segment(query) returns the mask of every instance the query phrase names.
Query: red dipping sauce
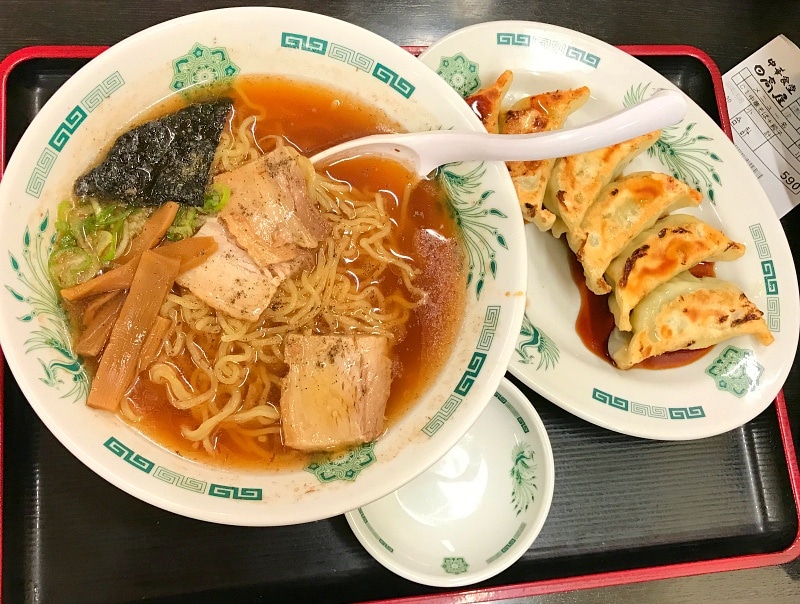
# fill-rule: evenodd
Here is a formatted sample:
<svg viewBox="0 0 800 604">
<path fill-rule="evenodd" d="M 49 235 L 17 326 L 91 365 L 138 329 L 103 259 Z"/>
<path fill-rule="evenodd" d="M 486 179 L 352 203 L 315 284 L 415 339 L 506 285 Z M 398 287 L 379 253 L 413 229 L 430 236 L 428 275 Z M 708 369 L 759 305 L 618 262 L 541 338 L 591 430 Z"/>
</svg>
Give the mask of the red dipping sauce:
<svg viewBox="0 0 800 604">
<path fill-rule="evenodd" d="M 608 351 L 608 342 L 615 325 L 614 318 L 608 306 L 608 295 L 597 295 L 590 291 L 586 285 L 582 267 L 573 254 L 568 252 L 571 276 L 580 294 L 581 302 L 575 324 L 576 332 L 587 349 L 613 366 L 614 362 Z M 685 366 L 690 364 L 707 354 L 711 348 L 705 348 L 696 350 L 684 350 L 666 353 L 646 360 L 636 365 L 637 368 L 652 369 L 665 369 Z M 695 277 L 715 277 L 714 263 L 702 263 L 689 270 Z"/>
</svg>

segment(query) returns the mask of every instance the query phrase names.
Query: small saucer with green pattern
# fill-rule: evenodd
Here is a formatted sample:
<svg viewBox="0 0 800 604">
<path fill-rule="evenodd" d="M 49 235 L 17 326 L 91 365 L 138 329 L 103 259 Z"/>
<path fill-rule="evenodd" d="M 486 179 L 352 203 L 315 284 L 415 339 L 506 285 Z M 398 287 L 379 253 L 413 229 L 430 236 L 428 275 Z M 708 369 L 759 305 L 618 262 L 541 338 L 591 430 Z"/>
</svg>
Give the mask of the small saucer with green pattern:
<svg viewBox="0 0 800 604">
<path fill-rule="evenodd" d="M 486 408 L 466 435 L 437 463 L 419 477 L 387 496 L 346 514 L 347 521 L 359 541 L 379 563 L 404 578 L 423 584 L 440 587 L 464 586 L 488 579 L 508 568 L 529 549 L 545 523 L 552 500 L 554 485 L 554 460 L 545 427 L 532 405 L 516 387 L 504 379 Z"/>
</svg>

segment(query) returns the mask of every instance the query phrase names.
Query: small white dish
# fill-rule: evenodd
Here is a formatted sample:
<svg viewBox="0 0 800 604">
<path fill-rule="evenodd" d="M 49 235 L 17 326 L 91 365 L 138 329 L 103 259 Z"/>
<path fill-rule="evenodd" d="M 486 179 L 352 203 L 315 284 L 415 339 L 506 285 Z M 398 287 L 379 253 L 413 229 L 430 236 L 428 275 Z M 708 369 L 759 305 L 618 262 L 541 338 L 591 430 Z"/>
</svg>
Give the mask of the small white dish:
<svg viewBox="0 0 800 604">
<path fill-rule="evenodd" d="M 484 411 L 466 435 L 436 464 L 416 479 L 387 496 L 346 514 L 347 521 L 359 541 L 379 563 L 404 578 L 423 584 L 440 587 L 458 587 L 483 581 L 507 569 L 527 551 L 544 525 L 552 500 L 554 485 L 554 460 L 547 433 L 535 409 L 517 388 L 504 379 Z"/>
</svg>

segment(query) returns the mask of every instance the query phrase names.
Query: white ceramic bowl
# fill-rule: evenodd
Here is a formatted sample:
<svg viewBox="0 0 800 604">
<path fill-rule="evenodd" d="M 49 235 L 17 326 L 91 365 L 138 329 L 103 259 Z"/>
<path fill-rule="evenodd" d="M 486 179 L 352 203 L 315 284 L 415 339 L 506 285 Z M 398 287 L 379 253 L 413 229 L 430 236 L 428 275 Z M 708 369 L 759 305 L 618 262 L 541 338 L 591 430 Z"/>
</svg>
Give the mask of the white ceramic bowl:
<svg viewBox="0 0 800 604">
<path fill-rule="evenodd" d="M 471 187 L 452 203 L 469 241 L 474 272 L 467 295 L 466 315 L 447 365 L 418 403 L 377 442 L 298 471 L 236 471 L 211 467 L 176 455 L 141 435 L 114 415 L 84 406 L 89 380 L 70 346 L 66 323 L 45 270 L 57 205 L 75 178 L 95 161 L 100 149 L 145 109 L 199 81 L 248 74 L 281 74 L 359 93 L 361 98 L 380 107 L 409 130 L 444 128 L 480 129 L 479 122 L 460 98 L 435 74 L 401 48 L 361 28 L 320 15 L 282 9 L 252 7 L 199 13 L 155 26 L 117 44 L 84 67 L 60 89 L 42 109 L 18 145 L 0 185 L 0 218 L 2 305 L 0 341 L 14 376 L 39 417 L 64 445 L 93 470 L 133 496 L 179 514 L 216 522 L 246 525 L 278 525 L 310 521 L 342 513 L 386 495 L 418 475 L 445 454 L 477 419 L 505 372 L 521 322 L 525 296 L 525 240 L 512 185 L 503 165 L 454 164 L 452 174 L 466 176 Z"/>
<path fill-rule="evenodd" d="M 475 424 L 450 452 L 422 475 L 390 495 L 346 514 L 349 525 L 360 542 L 377 561 L 400 576 L 424 584 L 443 587 L 463 586 L 485 580 L 507 569 L 528 550 L 544 525 L 551 505 L 554 487 L 554 461 L 547 433 L 535 409 L 518 389 L 504 379 L 492 399 Z"/>
</svg>

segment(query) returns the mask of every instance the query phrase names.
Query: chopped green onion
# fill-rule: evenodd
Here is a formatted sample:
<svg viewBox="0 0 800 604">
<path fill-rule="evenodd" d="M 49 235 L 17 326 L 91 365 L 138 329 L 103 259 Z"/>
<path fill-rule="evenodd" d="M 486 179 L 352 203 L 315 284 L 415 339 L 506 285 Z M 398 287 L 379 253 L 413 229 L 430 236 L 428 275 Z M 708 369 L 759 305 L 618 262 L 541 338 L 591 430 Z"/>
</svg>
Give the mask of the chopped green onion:
<svg viewBox="0 0 800 604">
<path fill-rule="evenodd" d="M 114 224 L 124 220 L 135 211 L 134 207 L 122 204 L 110 204 L 96 213 L 96 224 L 102 226 Z"/>
<path fill-rule="evenodd" d="M 99 263 L 90 253 L 79 247 L 70 247 L 53 252 L 49 258 L 48 267 L 51 278 L 59 288 L 70 287 L 86 281 L 94 276 L 100 268 Z"/>
<path fill-rule="evenodd" d="M 192 236 L 197 228 L 196 222 L 197 212 L 197 208 L 186 206 L 181 206 L 178 211 L 172 225 L 171 225 L 166 234 L 167 239 L 171 241 L 177 241 Z"/>
<path fill-rule="evenodd" d="M 151 211 L 119 202 L 103 202 L 90 198 L 78 200 L 65 200 L 59 203 L 55 224 L 56 232 L 53 238 L 54 247 L 48 262 L 51 280 L 60 288 L 72 286 L 94 277 L 100 270 L 109 266 L 121 251 L 128 246 L 129 240 L 140 233 Z"/>
<path fill-rule="evenodd" d="M 216 213 L 222 210 L 225 206 L 230 198 L 231 192 L 229 187 L 222 183 L 213 183 L 208 189 L 204 199 L 203 212 L 208 213 Z"/>
<path fill-rule="evenodd" d="M 98 230 L 93 236 L 86 239 L 101 262 L 105 263 L 113 260 L 116 254 L 116 248 L 117 238 L 112 232 L 105 230 Z"/>
<path fill-rule="evenodd" d="M 78 246 L 77 241 L 73 235 L 69 232 L 61 233 L 59 231 L 59 235 L 56 240 L 56 245 L 58 249 Z"/>
<path fill-rule="evenodd" d="M 57 222 L 64 223 L 68 222 L 68 217 L 71 212 L 73 206 L 70 200 L 63 200 L 58 204 L 57 215 Z"/>
</svg>

